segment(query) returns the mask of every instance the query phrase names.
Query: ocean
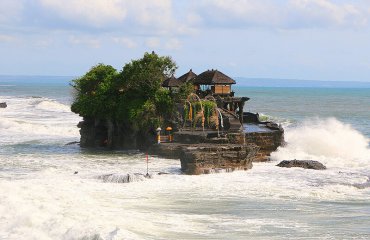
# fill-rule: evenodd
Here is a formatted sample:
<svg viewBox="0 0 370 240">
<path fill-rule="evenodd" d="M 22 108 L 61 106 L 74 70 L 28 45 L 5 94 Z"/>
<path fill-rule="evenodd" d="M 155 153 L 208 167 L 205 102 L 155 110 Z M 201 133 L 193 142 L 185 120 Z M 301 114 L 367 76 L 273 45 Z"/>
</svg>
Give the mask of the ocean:
<svg viewBox="0 0 370 240">
<path fill-rule="evenodd" d="M 0 76 L 0 102 L 7 102 L 8 107 L 0 111 L 0 239 L 82 239 L 86 240 L 117 239 L 370 239 L 370 88 L 285 87 L 234 87 L 236 95 L 250 97 L 244 111 L 258 112 L 263 119 L 276 121 L 284 127 L 287 144 L 273 153 L 271 162 L 255 163 L 251 170 L 195 176 L 181 175 L 179 160 L 164 159 L 153 156 L 149 156 L 149 170 L 153 175 L 152 179 L 138 178 L 132 183 L 119 183 L 130 173 L 146 173 L 146 154 L 136 151 L 104 151 L 80 149 L 77 145 L 65 145 L 70 142 L 79 141 L 79 130 L 76 126 L 81 118 L 69 110 L 74 96 L 67 77 L 28 77 Z M 289 169 L 276 167 L 280 160 L 307 159 L 318 160 L 327 166 L 327 170 L 319 171 L 296 168 Z M 170 174 L 157 175 L 158 171 Z M 108 178 L 103 178 L 108 174 L 113 174 Z"/>
</svg>

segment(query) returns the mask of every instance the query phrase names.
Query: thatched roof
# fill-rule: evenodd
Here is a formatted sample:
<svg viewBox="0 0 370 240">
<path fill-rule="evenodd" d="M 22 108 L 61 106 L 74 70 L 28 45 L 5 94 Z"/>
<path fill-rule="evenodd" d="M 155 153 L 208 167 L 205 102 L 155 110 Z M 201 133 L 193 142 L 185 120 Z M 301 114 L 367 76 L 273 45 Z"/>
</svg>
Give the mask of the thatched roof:
<svg viewBox="0 0 370 240">
<path fill-rule="evenodd" d="M 184 83 L 185 83 L 191 80 L 196 77 L 197 77 L 197 73 L 196 75 L 192 70 L 191 68 L 189 71 L 189 72 L 186 73 L 178 78 L 178 80 L 179 80 Z"/>
<path fill-rule="evenodd" d="M 221 72 L 217 70 L 208 70 L 198 75 L 193 81 L 194 84 L 207 85 L 211 85 L 220 84 L 229 85 L 237 83 L 234 80 Z"/>
<path fill-rule="evenodd" d="M 172 77 L 168 78 L 162 83 L 162 87 L 178 87 L 182 85 L 184 83 L 174 77 L 173 75 Z"/>
</svg>

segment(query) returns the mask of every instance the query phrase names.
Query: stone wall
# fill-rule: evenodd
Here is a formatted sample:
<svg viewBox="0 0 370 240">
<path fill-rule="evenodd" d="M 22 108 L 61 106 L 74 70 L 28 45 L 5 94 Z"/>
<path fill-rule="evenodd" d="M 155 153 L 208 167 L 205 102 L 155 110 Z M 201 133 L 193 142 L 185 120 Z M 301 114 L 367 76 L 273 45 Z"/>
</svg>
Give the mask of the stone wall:
<svg viewBox="0 0 370 240">
<path fill-rule="evenodd" d="M 253 132 L 245 133 L 245 137 L 246 143 L 251 143 L 256 144 L 259 148 L 259 150 L 254 160 L 255 161 L 265 161 L 269 160 L 270 154 L 274 151 L 276 151 L 278 147 L 284 144 L 284 132 L 281 128 L 277 130 L 273 130 L 265 132 Z"/>
</svg>

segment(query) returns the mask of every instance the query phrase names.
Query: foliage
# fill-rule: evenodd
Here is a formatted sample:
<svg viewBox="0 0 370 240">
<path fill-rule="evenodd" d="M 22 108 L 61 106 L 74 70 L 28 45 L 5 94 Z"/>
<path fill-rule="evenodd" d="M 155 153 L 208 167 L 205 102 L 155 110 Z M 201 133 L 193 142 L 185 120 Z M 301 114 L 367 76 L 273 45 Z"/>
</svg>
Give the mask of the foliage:
<svg viewBox="0 0 370 240">
<path fill-rule="evenodd" d="M 75 100 L 72 105 L 71 108 L 73 112 L 78 113 L 83 116 L 94 117 L 110 117 L 115 109 L 116 105 L 114 98 L 115 93 L 113 89 L 114 82 L 118 74 L 116 70 L 111 65 L 98 64 L 90 69 L 85 75 L 79 78 L 72 80 L 71 84 L 75 89 L 77 93 Z"/>
<path fill-rule="evenodd" d="M 120 79 L 119 84 L 122 89 L 127 92 L 128 91 L 133 92 L 136 96 L 140 98 L 142 97 L 147 99 L 155 97 L 156 93 L 161 87 L 162 82 L 167 78 L 174 74 L 177 67 L 174 61 L 169 57 L 161 57 L 154 53 L 145 53 L 143 58 L 137 60 L 133 60 L 129 63 L 124 66 L 120 75 Z"/>
<path fill-rule="evenodd" d="M 169 91 L 161 87 L 161 83 L 168 77 L 174 73 L 177 67 L 174 61 L 169 57 L 165 57 L 159 56 L 153 52 L 144 54 L 143 58 L 137 60 L 133 60 L 125 65 L 120 73 L 111 66 L 102 64 L 95 65 L 83 76 L 72 81 L 71 85 L 75 88 L 77 93 L 71 108 L 73 112 L 77 113 L 84 117 L 107 118 L 123 123 L 133 129 L 139 131 L 146 131 L 150 128 L 157 127 L 158 122 L 163 118 L 170 118 L 174 111 L 174 101 Z"/>
<path fill-rule="evenodd" d="M 174 97 L 177 102 L 180 102 L 187 98 L 190 94 L 191 93 L 194 91 L 194 87 L 192 83 L 190 82 L 186 82 L 186 83 L 181 85 L 179 88 L 178 92 L 174 94 Z"/>
</svg>

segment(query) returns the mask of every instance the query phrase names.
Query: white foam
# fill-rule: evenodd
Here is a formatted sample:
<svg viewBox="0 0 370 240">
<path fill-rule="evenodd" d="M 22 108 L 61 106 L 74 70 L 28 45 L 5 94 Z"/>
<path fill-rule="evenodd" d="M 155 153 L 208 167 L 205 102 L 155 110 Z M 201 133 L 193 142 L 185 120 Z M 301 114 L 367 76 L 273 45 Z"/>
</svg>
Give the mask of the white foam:
<svg viewBox="0 0 370 240">
<path fill-rule="evenodd" d="M 284 160 L 301 159 L 306 160 L 319 160 L 326 164 L 329 167 L 370 167 L 370 158 L 369 139 L 353 128 L 351 125 L 343 123 L 334 118 L 320 119 L 317 118 L 304 121 L 300 126 L 286 129 L 285 135 L 285 139 L 288 143 L 287 146 L 279 148 L 278 151 L 272 154 L 272 160 Z"/>
<path fill-rule="evenodd" d="M 259 120 L 263 122 L 266 121 L 271 121 L 280 124 L 285 128 L 290 126 L 296 121 L 294 121 L 290 119 L 280 117 L 272 116 L 267 114 L 261 113 L 259 113 Z"/>
<path fill-rule="evenodd" d="M 0 136 L 4 137 L 12 138 L 14 137 L 20 141 L 24 140 L 37 139 L 50 136 L 55 137 L 55 136 L 72 137 L 79 137 L 78 129 L 74 123 L 74 125 L 66 124 L 62 122 L 50 124 L 46 121 L 41 123 L 29 121 L 16 120 L 8 118 L 0 117 Z"/>
<path fill-rule="evenodd" d="M 10 142 L 8 141 L 19 142 L 49 138 L 62 137 L 75 138 L 79 137 L 79 130 L 76 126 L 80 120 L 79 116 L 71 112 L 70 107 L 55 100 L 41 97 L 42 98 L 26 97 L 6 97 L 8 106 L 2 113 L 0 116 L 0 142 Z"/>
<path fill-rule="evenodd" d="M 53 100 L 46 100 L 42 101 L 35 106 L 36 109 L 44 110 L 48 111 L 65 112 L 71 112 L 70 107 L 70 106 L 63 104 Z"/>
</svg>

